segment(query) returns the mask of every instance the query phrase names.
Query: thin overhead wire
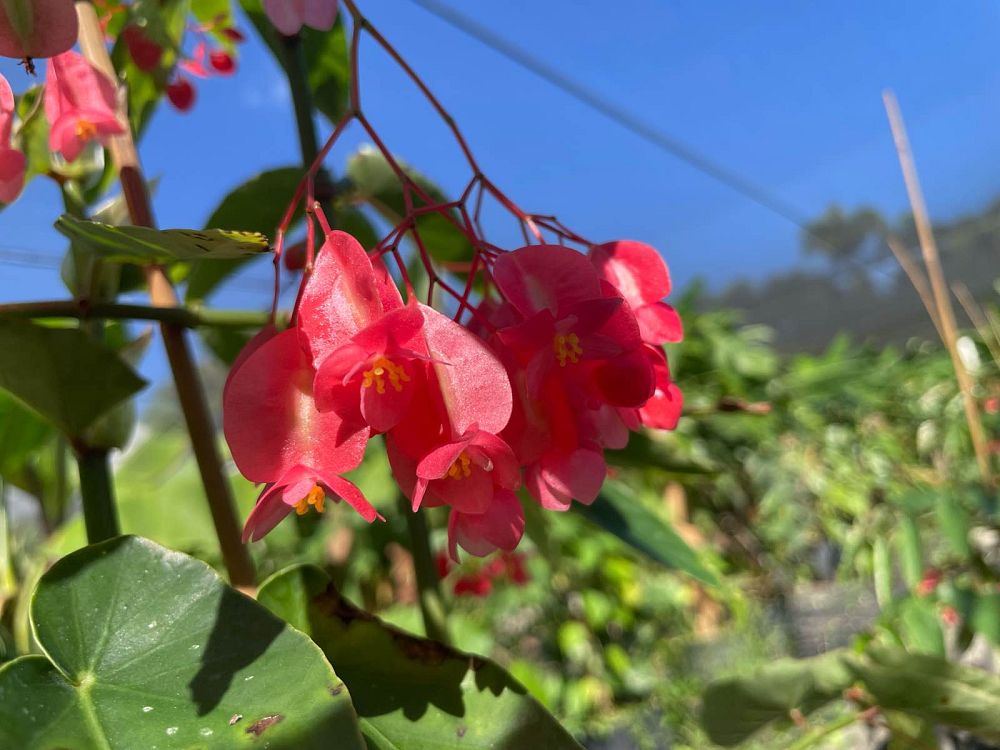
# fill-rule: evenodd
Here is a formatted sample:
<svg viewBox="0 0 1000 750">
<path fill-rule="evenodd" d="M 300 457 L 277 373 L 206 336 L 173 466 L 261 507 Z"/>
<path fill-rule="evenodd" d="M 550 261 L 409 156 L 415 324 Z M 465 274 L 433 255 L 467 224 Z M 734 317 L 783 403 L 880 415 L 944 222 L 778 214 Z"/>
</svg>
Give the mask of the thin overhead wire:
<svg viewBox="0 0 1000 750">
<path fill-rule="evenodd" d="M 758 205 L 785 219 L 821 244 L 836 249 L 830 242 L 810 228 L 810 219 L 796 208 L 766 188 L 732 170 L 711 158 L 686 145 L 678 139 L 660 130 L 599 93 L 570 77 L 526 50 L 505 39 L 480 23 L 438 0 L 409 0 L 414 4 L 466 35 L 476 40 L 514 64 L 534 74 L 591 109 L 603 115 L 648 143 L 737 192 Z M 866 268 L 882 275 L 891 276 L 881 268 Z M 859 262 L 847 261 L 860 267 L 866 265 Z"/>
<path fill-rule="evenodd" d="M 764 187 L 745 177 L 683 143 L 678 139 L 660 130 L 601 94 L 568 76 L 524 49 L 505 39 L 483 25 L 438 0 L 410 0 L 416 5 L 463 33 L 475 39 L 510 61 L 536 75 L 588 107 L 600 113 L 649 143 L 680 160 L 808 232 L 809 219 L 796 208 Z"/>
</svg>

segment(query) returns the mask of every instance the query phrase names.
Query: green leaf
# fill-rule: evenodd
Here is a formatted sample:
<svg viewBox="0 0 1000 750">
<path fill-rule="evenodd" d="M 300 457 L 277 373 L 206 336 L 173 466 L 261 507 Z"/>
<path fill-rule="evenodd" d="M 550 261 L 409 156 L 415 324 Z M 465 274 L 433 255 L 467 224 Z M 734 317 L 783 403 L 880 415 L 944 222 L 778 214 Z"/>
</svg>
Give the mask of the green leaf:
<svg viewBox="0 0 1000 750">
<path fill-rule="evenodd" d="M 993 591 L 975 595 L 970 623 L 973 630 L 983 634 L 995 645 L 1000 645 L 1000 592 Z"/>
<path fill-rule="evenodd" d="M 345 32 L 340 17 L 332 30 L 324 32 L 304 27 L 298 36 L 301 41 L 304 67 L 308 74 L 308 82 L 316 108 L 333 122 L 339 121 L 347 109 L 350 83 L 350 69 Z M 283 69 L 289 70 L 289 56 L 294 44 L 276 31 L 264 12 L 260 0 L 240 0 L 240 4 Z"/>
<path fill-rule="evenodd" d="M 261 234 L 217 229 L 205 230 L 189 230 L 179 229 L 161 230 L 131 226 L 115 226 L 76 219 L 64 214 L 56 221 L 55 228 L 72 240 L 109 260 L 126 263 L 146 264 L 209 259 L 221 260 L 241 258 L 267 252 L 269 248 L 268 239 Z"/>
<path fill-rule="evenodd" d="M 493 662 L 400 631 L 357 609 L 339 595 L 321 570 L 302 565 L 275 574 L 261 586 L 257 600 L 314 639 L 349 688 L 368 746 L 380 750 L 441 750 L 468 748 L 490 748 L 494 750 L 521 750 L 532 746 L 553 750 L 580 747 L 547 711 L 513 678 Z"/>
<path fill-rule="evenodd" d="M 719 580 L 715 573 L 704 565 L 697 554 L 677 533 L 668 520 L 646 508 L 638 497 L 619 482 L 607 481 L 597 500 L 590 506 L 574 503 L 572 509 L 596 525 L 668 568 L 680 570 L 709 585 L 718 586 Z"/>
<path fill-rule="evenodd" d="M 0 350 L 9 353 L 0 358 L 0 387 L 7 390 L 71 436 L 80 435 L 94 420 L 125 399 L 143 388 L 146 383 L 113 352 L 96 342 L 79 329 L 53 328 L 26 322 L 0 320 Z"/>
<path fill-rule="evenodd" d="M 0 668 L 0 747 L 28 750 L 56 748 L 231 748 L 244 747 L 299 748 L 364 748 L 348 693 L 315 645 L 248 598 L 227 587 L 207 565 L 137 537 L 120 537 L 83 549 L 59 561 L 41 579 L 32 602 L 31 617 L 35 635 L 46 656 L 25 656 Z"/>
<path fill-rule="evenodd" d="M 928 654 L 943 656 L 945 652 L 944 638 L 936 606 L 927 599 L 910 597 L 900 604 L 899 614 L 900 620 L 900 631 L 904 642 L 911 651 Z"/>
<path fill-rule="evenodd" d="M 942 492 L 937 496 L 934 510 L 943 535 L 954 554 L 964 559 L 968 558 L 971 553 L 968 537 L 969 531 L 969 517 L 967 512 L 953 496 Z"/>
<path fill-rule="evenodd" d="M 232 191 L 219 203 L 206 222 L 206 229 L 222 228 L 271 236 L 282 220 L 286 208 L 305 172 L 301 167 L 283 167 L 260 173 Z M 186 297 L 187 302 L 205 299 L 220 283 L 255 256 L 251 256 L 235 262 L 230 261 L 206 260 L 196 263 L 188 278 Z"/>
<path fill-rule="evenodd" d="M 994 741 L 1000 740 L 1000 678 L 984 671 L 952 663 L 941 657 L 909 653 L 897 648 L 870 646 L 864 658 L 851 661 L 849 667 L 873 697 L 874 703 L 884 709 L 902 711 L 933 722 L 968 731 L 983 739 Z"/>
<path fill-rule="evenodd" d="M 912 589 L 919 583 L 923 575 L 923 567 L 922 546 L 918 524 L 915 517 L 907 512 L 900 516 L 898 529 L 895 538 L 902 576 L 907 585 Z"/>
<path fill-rule="evenodd" d="M 802 660 L 782 659 L 761 668 L 749 675 L 718 680 L 709 686 L 703 697 L 701 721 L 710 739 L 717 744 L 727 746 L 739 744 L 772 722 L 787 722 L 791 711 L 795 709 L 805 715 L 838 698 L 854 681 L 848 666 L 850 655 L 845 651 L 835 651 L 815 658 Z"/>
<path fill-rule="evenodd" d="M 887 609 L 893 601 L 892 582 L 892 568 L 888 542 L 883 536 L 879 536 L 874 539 L 872 546 L 873 579 L 876 599 L 881 610 Z"/>
<path fill-rule="evenodd" d="M 349 158 L 346 173 L 349 195 L 354 202 L 368 204 L 391 225 L 396 226 L 405 214 L 405 207 L 402 189 L 399 181 L 383 155 L 372 147 L 364 147 Z M 473 249 L 468 237 L 442 215 L 430 212 L 417 217 L 416 226 L 424 245 L 433 258 L 446 262 L 472 260 Z M 443 191 L 423 176 L 401 161 L 397 160 L 405 173 L 436 203 L 448 203 Z M 414 193 L 414 206 L 424 205 L 419 197 Z M 457 218 L 457 213 L 451 212 L 452 216 Z"/>
</svg>

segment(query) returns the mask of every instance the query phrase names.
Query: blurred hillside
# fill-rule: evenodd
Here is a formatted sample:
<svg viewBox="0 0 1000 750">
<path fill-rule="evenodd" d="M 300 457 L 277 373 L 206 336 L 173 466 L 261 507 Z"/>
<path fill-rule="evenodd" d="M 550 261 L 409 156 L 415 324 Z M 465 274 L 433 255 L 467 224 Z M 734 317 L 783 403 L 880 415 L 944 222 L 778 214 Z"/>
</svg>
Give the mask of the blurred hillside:
<svg viewBox="0 0 1000 750">
<path fill-rule="evenodd" d="M 761 285 L 738 281 L 719 294 L 703 299 L 704 308 L 734 308 L 743 312 L 747 322 L 767 325 L 775 330 L 775 345 L 784 352 L 821 352 L 839 332 L 848 332 L 853 340 L 877 344 L 898 343 L 913 335 L 934 336 L 933 327 L 918 297 L 888 248 L 886 237 L 895 237 L 920 261 L 920 252 L 911 215 L 906 215 L 893 222 L 867 206 L 848 213 L 834 204 L 803 232 L 801 243 L 808 268 L 774 276 Z M 977 300 L 983 301 L 993 295 L 993 283 L 1000 258 L 1000 197 L 982 211 L 936 224 L 935 232 L 944 268 L 950 283 L 963 282 Z M 960 326 L 969 322 L 961 315 Z"/>
</svg>

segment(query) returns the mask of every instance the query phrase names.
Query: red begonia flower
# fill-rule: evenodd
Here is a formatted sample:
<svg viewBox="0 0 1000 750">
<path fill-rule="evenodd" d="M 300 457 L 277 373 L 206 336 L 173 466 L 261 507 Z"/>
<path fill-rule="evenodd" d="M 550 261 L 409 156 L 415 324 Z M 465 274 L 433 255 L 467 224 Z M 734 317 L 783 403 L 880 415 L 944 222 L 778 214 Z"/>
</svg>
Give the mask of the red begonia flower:
<svg viewBox="0 0 1000 750">
<path fill-rule="evenodd" d="M 331 29 L 334 23 L 338 8 L 338 0 L 264 0 L 263 5 L 267 16 L 278 30 L 286 36 L 292 36 L 298 33 L 304 25 L 323 31 L 327 31 Z"/>
<path fill-rule="evenodd" d="M 377 319 L 327 355 L 319 365 L 314 386 L 318 408 L 324 411 L 334 409 L 347 418 L 357 414 L 376 432 L 386 432 L 403 418 L 414 394 L 414 360 L 424 358 L 410 347 L 420 332 L 424 319 L 419 309 L 412 305 L 397 309 Z"/>
<path fill-rule="evenodd" d="M 0 56 L 16 58 L 48 58 L 67 51 L 77 42 L 78 24 L 74 3 L 70 0 L 4 0 L 0 5 Z"/>
<path fill-rule="evenodd" d="M 273 328 L 266 328 L 249 343 L 232 368 L 223 392 L 223 425 L 226 438 L 238 469 L 250 481 L 268 483 L 245 527 L 247 537 L 259 538 L 301 501 L 320 510 L 325 492 L 342 497 L 369 521 L 375 518 L 374 512 L 359 491 L 352 490 L 338 475 L 360 465 L 370 430 L 359 423 L 349 423 L 335 412 L 318 412 L 313 398 L 312 387 L 315 374 L 305 338 L 299 329 L 292 328 L 276 334 Z"/>
<path fill-rule="evenodd" d="M 330 496 L 336 501 L 343 499 L 369 523 L 381 517 L 366 499 L 360 489 L 348 480 L 336 475 L 325 475 L 306 466 L 295 465 L 279 481 L 267 484 L 261 493 L 255 506 L 248 517 L 243 532 L 243 542 L 257 541 L 267 534 L 294 509 L 298 515 L 305 514 L 312 507 L 318 512 L 323 513 L 326 496 Z"/>
<path fill-rule="evenodd" d="M 75 160 L 86 145 L 94 139 L 104 144 L 109 136 L 125 132 L 125 127 L 118 118 L 116 112 L 116 96 L 114 83 L 76 52 L 65 52 L 49 60 L 44 95 L 44 104 L 46 116 L 50 123 L 49 148 L 62 154 L 68 162 Z"/>
<path fill-rule="evenodd" d="M 467 514 L 453 508 L 449 516 L 448 527 L 449 549 L 452 559 L 458 560 L 457 547 L 460 546 L 472 555 L 482 557 L 498 549 L 510 551 L 516 548 L 523 534 L 525 521 L 523 511 L 516 495 L 507 489 L 496 493 L 493 501 L 485 513 L 479 514 Z"/>
<path fill-rule="evenodd" d="M 649 245 L 634 241 L 616 241 L 592 247 L 588 256 L 603 279 L 613 285 L 622 295 L 632 308 L 639 324 L 643 340 L 654 345 L 681 341 L 683 337 L 683 327 L 679 316 L 674 308 L 661 301 L 672 291 L 668 268 L 659 253 Z"/>
<path fill-rule="evenodd" d="M 4 77 L 0 74 L 0 203 L 12 203 L 23 189 L 26 159 L 22 152 L 11 147 L 11 135 L 15 110 L 15 100 L 10 85 Z"/>
<path fill-rule="evenodd" d="M 501 438 L 473 427 L 457 440 L 438 447 L 423 456 L 415 468 L 416 479 L 412 496 L 413 511 L 417 510 L 426 497 L 428 506 L 447 505 L 466 513 L 480 514 L 486 512 L 498 490 L 514 490 L 520 486 L 520 468 L 512 450 Z"/>
<path fill-rule="evenodd" d="M 524 318 L 523 322 L 499 330 L 500 342 L 514 353 L 526 371 L 528 394 L 535 397 L 543 382 L 553 371 L 576 382 L 567 386 L 582 390 L 587 397 L 617 406 L 639 406 L 653 393 L 653 374 L 641 352 L 641 338 L 638 324 L 628 304 L 613 287 L 600 279 L 594 267 L 583 255 L 562 246 L 529 246 L 500 256 L 494 264 L 493 275 L 498 288 L 508 301 Z"/>
</svg>

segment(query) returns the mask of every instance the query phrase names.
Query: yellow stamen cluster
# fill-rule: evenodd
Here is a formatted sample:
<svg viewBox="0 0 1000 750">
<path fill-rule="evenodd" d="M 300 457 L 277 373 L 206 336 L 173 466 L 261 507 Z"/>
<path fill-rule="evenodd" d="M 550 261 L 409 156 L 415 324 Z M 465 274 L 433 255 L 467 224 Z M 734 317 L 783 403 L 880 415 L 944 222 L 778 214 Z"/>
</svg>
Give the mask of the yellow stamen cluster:
<svg viewBox="0 0 1000 750">
<path fill-rule="evenodd" d="M 409 382 L 410 378 L 403 367 L 394 363 L 387 357 L 381 356 L 374 361 L 371 369 L 364 371 L 362 375 L 363 379 L 362 385 L 365 389 L 374 386 L 378 394 L 384 394 L 386 390 L 386 379 L 396 392 L 402 392 L 404 382 Z"/>
<path fill-rule="evenodd" d="M 463 451 L 448 470 L 448 477 L 458 480 L 471 475 L 471 460 L 467 454 Z"/>
<path fill-rule="evenodd" d="M 578 363 L 583 351 L 581 347 L 579 337 L 575 334 L 571 333 L 567 335 L 555 335 L 553 342 L 553 348 L 560 367 L 564 367 L 569 363 Z"/>
<path fill-rule="evenodd" d="M 88 140 L 97 137 L 97 130 L 95 125 L 87 119 L 79 119 L 76 124 L 75 133 L 78 138 L 82 140 Z"/>
<path fill-rule="evenodd" d="M 325 492 L 319 485 L 314 485 L 310 490 L 307 495 L 294 505 L 297 515 L 303 515 L 308 512 L 310 506 L 314 506 L 318 513 L 324 512 Z"/>
</svg>

